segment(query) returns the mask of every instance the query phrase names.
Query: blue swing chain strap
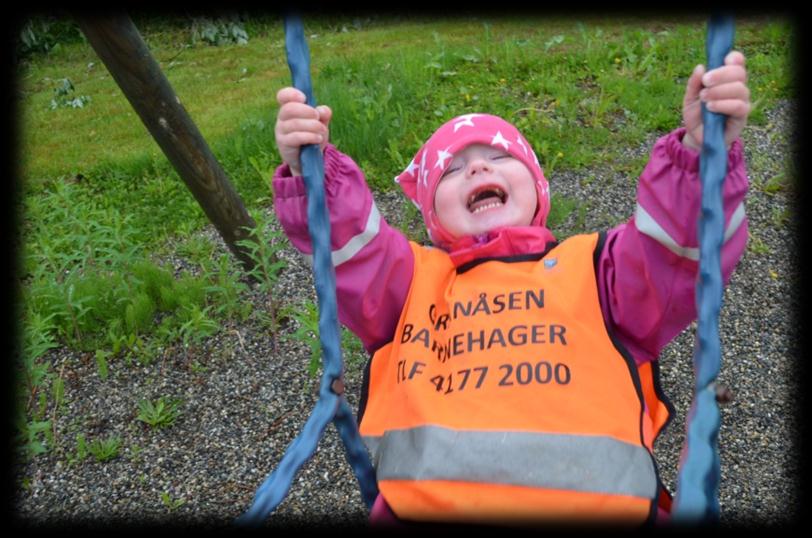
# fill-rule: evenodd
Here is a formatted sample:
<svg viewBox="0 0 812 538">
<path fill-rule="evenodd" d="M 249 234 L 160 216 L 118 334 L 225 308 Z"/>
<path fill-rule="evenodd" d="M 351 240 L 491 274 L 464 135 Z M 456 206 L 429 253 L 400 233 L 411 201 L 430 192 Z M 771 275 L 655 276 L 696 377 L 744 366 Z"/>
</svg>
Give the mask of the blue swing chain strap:
<svg viewBox="0 0 812 538">
<path fill-rule="evenodd" d="M 260 525 L 287 495 L 294 475 L 312 455 L 329 422 L 334 422 L 345 447 L 345 453 L 359 483 L 362 497 L 367 507 L 371 507 L 378 493 L 374 471 L 359 432 L 352 410 L 343 395 L 343 363 L 341 355 L 335 284 L 335 272 L 331 257 L 330 230 L 329 216 L 325 200 L 323 159 L 319 145 L 306 145 L 301 148 L 300 159 L 302 172 L 307 194 L 307 211 L 309 231 L 313 248 L 313 267 L 319 314 L 319 333 L 323 356 L 323 370 L 318 400 L 312 413 L 299 435 L 289 446 L 277 467 L 257 490 L 252 506 L 237 521 L 238 525 Z M 294 86 L 305 94 L 309 105 L 315 106 L 309 70 L 309 54 L 301 19 L 295 15 L 287 15 L 284 20 L 286 51 Z"/>
<path fill-rule="evenodd" d="M 686 439 L 682 454 L 672 518 L 676 523 L 717 523 L 719 518 L 718 486 L 720 476 L 717 438 L 720 424 L 720 415 L 716 399 L 715 380 L 719 372 L 721 360 L 718 326 L 718 319 L 723 293 L 720 254 L 724 231 L 724 216 L 722 198 L 722 185 L 727 172 L 727 152 L 724 139 L 725 116 L 708 111 L 702 103 L 703 141 L 700 158 L 700 174 L 702 186 L 701 211 L 698 229 L 700 256 L 696 294 L 698 321 L 693 362 L 695 377 L 694 398 L 688 415 Z M 725 57 L 732 48 L 734 29 L 733 17 L 713 14 L 709 21 L 706 47 L 708 70 L 722 66 Z"/>
</svg>

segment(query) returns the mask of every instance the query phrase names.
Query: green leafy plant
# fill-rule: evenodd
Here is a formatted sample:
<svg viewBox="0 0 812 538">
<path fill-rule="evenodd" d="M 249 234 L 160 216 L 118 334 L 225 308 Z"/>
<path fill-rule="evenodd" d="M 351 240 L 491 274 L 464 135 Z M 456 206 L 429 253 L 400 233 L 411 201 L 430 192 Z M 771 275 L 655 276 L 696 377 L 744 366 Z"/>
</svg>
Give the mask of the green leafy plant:
<svg viewBox="0 0 812 538">
<path fill-rule="evenodd" d="M 245 249 L 248 255 L 254 263 L 254 267 L 246 273 L 257 282 L 261 291 L 270 295 L 281 271 L 286 267 L 286 263 L 278 255 L 284 246 L 283 237 L 281 231 L 272 229 L 273 221 L 260 212 L 251 212 L 252 217 L 257 224 L 254 228 L 245 228 L 249 238 L 238 241 L 237 244 Z"/>
<path fill-rule="evenodd" d="M 167 400 L 164 396 L 153 402 L 148 399 L 141 400 L 139 403 L 139 412 L 136 418 L 155 429 L 160 429 L 170 427 L 177 419 L 181 413 L 179 409 L 180 400 Z"/>
<path fill-rule="evenodd" d="M 302 343 L 308 347 L 310 351 L 310 360 L 308 366 L 308 372 L 311 378 L 315 377 L 321 364 L 321 349 L 319 337 L 318 316 L 318 309 L 316 304 L 310 301 L 298 306 L 292 306 L 284 308 L 284 314 L 288 317 L 296 321 L 296 328 L 292 335 L 286 335 L 284 338 Z"/>
<path fill-rule="evenodd" d="M 21 375 L 20 379 L 24 382 L 23 392 L 27 397 L 27 407 L 30 407 L 38 389 L 50 371 L 49 363 L 41 360 L 44 354 L 49 350 L 59 346 L 53 336 L 55 327 L 51 320 L 54 314 L 43 316 L 37 312 L 29 312 L 24 321 L 23 328 L 22 350 L 20 364 Z"/>
<path fill-rule="evenodd" d="M 579 207 L 577 200 L 565 196 L 559 195 L 554 193 L 551 198 L 550 210 L 547 220 L 547 225 L 549 228 L 554 229 L 562 224 L 570 215 L 574 211 Z"/>
<path fill-rule="evenodd" d="M 90 453 L 87 442 L 85 437 L 82 433 L 76 434 L 76 447 L 75 451 L 73 455 L 69 457 L 69 464 L 73 464 L 80 463 L 85 460 Z"/>
<path fill-rule="evenodd" d="M 108 461 L 118 457 L 121 444 L 121 438 L 117 436 L 113 436 L 103 439 L 95 439 L 86 445 L 86 450 L 100 463 Z"/>
<path fill-rule="evenodd" d="M 184 311 L 184 320 L 181 325 L 180 333 L 184 346 L 187 347 L 192 344 L 199 344 L 205 338 L 214 334 L 220 330 L 220 325 L 213 319 L 208 316 L 209 307 L 201 308 L 193 304 Z"/>
<path fill-rule="evenodd" d="M 91 98 L 86 95 L 75 96 L 75 87 L 69 78 L 64 78 L 59 81 L 58 85 L 54 90 L 54 96 L 50 102 L 50 107 L 53 111 L 58 108 L 82 108 L 90 102 Z"/>
<path fill-rule="evenodd" d="M 29 458 L 45 453 L 52 444 L 52 425 L 50 420 L 44 421 L 40 420 L 28 421 L 25 412 L 20 412 L 17 417 L 17 444 L 18 448 L 24 457 Z"/>
<path fill-rule="evenodd" d="M 248 289 L 248 285 L 237 277 L 239 272 L 235 258 L 227 254 L 222 254 L 215 260 L 203 263 L 204 271 L 204 277 L 209 283 L 205 288 L 208 301 L 216 317 L 236 317 L 243 320 L 247 318 L 251 311 L 252 305 L 242 297 Z"/>
<path fill-rule="evenodd" d="M 108 363 L 107 359 L 111 356 L 110 352 L 103 350 L 96 350 L 95 355 L 95 359 L 97 366 L 97 370 L 100 378 L 104 380 L 108 379 L 109 372 Z"/>
<path fill-rule="evenodd" d="M 160 498 L 163 504 L 167 507 L 170 512 L 175 510 L 187 502 L 183 498 L 173 499 L 172 496 L 166 490 L 160 494 Z"/>
<path fill-rule="evenodd" d="M 242 23 L 238 18 L 233 16 L 216 19 L 204 18 L 197 18 L 193 20 L 192 42 L 195 43 L 202 41 L 210 45 L 217 46 L 228 44 L 234 44 L 243 45 L 248 43 L 249 37 Z"/>
<path fill-rule="evenodd" d="M 75 23 L 69 20 L 62 20 L 49 17 L 36 17 L 27 20 L 20 31 L 17 49 L 22 57 L 29 57 L 39 53 L 44 54 L 59 49 L 62 43 L 70 43 L 81 41 L 84 37 Z"/>
</svg>

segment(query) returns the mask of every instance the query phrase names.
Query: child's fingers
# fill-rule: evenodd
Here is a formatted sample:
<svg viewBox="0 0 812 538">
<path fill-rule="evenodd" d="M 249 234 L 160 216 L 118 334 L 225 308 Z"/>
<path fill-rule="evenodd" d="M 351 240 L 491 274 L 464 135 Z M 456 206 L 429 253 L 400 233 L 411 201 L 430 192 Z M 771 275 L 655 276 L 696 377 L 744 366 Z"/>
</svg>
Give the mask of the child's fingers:
<svg viewBox="0 0 812 538">
<path fill-rule="evenodd" d="M 744 118 L 748 116 L 750 111 L 751 106 L 749 102 L 736 99 L 723 99 L 708 102 L 706 105 L 708 110 L 731 117 L 738 118 Z"/>
<path fill-rule="evenodd" d="M 695 67 L 687 82 L 686 88 L 685 101 L 690 102 L 697 99 L 698 96 L 703 87 L 702 82 L 702 77 L 705 72 L 705 67 L 700 64 Z"/>
<path fill-rule="evenodd" d="M 745 58 L 743 54 L 739 51 L 734 50 L 734 51 L 729 52 L 726 56 L 724 60 L 724 65 L 739 65 L 744 66 L 745 62 Z"/>
<path fill-rule="evenodd" d="M 321 134 L 325 134 L 326 130 L 326 126 L 317 119 L 311 119 L 295 117 L 294 118 L 278 122 L 278 130 L 280 134 L 286 134 L 300 131 L 303 132 L 309 132 Z"/>
<path fill-rule="evenodd" d="M 324 136 L 320 133 L 305 131 L 296 131 L 280 135 L 279 140 L 280 145 L 296 148 L 306 145 L 316 145 L 321 144 L 324 140 Z"/>
<path fill-rule="evenodd" d="M 310 119 L 318 121 L 319 115 L 318 111 L 312 107 L 304 103 L 296 102 L 288 102 L 280 107 L 278 115 L 278 121 L 286 121 L 299 118 L 304 119 Z"/>
<path fill-rule="evenodd" d="M 316 109 L 319 115 L 319 121 L 326 126 L 329 125 L 332 115 L 332 111 L 329 106 L 323 105 L 319 105 Z"/>
<path fill-rule="evenodd" d="M 744 83 L 747 79 L 747 72 L 743 65 L 737 64 L 727 65 L 709 71 L 702 76 L 702 83 L 707 88 L 723 84 L 740 81 Z"/>
<path fill-rule="evenodd" d="M 750 91 L 746 84 L 740 81 L 736 81 L 704 89 L 700 91 L 700 98 L 706 102 L 717 100 L 729 100 L 736 99 L 744 101 L 749 101 L 750 95 Z"/>
<path fill-rule="evenodd" d="M 277 93 L 277 101 L 280 105 L 284 105 L 286 103 L 291 102 L 306 103 L 306 97 L 304 93 L 297 89 L 293 87 L 286 87 L 281 89 Z"/>
</svg>

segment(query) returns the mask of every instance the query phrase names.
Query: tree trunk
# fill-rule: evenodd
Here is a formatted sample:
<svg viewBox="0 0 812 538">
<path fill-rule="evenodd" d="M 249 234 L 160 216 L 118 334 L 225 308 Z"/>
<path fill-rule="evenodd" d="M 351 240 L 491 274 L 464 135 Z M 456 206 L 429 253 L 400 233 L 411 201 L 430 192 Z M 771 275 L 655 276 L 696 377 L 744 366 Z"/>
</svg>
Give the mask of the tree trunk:
<svg viewBox="0 0 812 538">
<path fill-rule="evenodd" d="M 237 241 L 250 238 L 247 228 L 252 229 L 256 226 L 226 174 L 215 158 L 201 134 L 176 95 L 130 18 L 125 14 L 98 16 L 76 15 L 76 20 L 88 41 L 103 62 L 150 133 L 194 196 L 229 248 L 248 271 L 254 264 L 246 249 L 237 245 Z"/>
</svg>

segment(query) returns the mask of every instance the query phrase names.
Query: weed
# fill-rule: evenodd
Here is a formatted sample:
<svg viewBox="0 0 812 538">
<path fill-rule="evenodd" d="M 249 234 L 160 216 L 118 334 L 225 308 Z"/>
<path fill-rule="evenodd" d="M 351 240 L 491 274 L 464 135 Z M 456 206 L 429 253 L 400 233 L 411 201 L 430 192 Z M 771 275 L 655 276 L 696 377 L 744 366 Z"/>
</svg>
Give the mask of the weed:
<svg viewBox="0 0 812 538">
<path fill-rule="evenodd" d="M 69 20 L 61 20 L 50 17 L 35 17 L 27 20 L 20 32 L 17 49 L 22 57 L 29 57 L 38 54 L 43 54 L 58 50 L 62 43 L 74 43 L 82 40 L 83 36 L 76 24 Z"/>
<path fill-rule="evenodd" d="M 209 369 L 208 367 L 202 365 L 197 361 L 193 361 L 190 366 L 190 369 L 193 373 L 198 374 L 202 374 L 206 373 Z"/>
<path fill-rule="evenodd" d="M 54 90 L 54 96 L 50 103 L 50 109 L 54 110 L 58 108 L 82 108 L 90 102 L 91 98 L 87 95 L 75 96 L 75 89 L 73 84 L 69 78 L 64 78 L 59 81 L 59 85 Z"/>
<path fill-rule="evenodd" d="M 292 335 L 285 337 L 286 339 L 299 342 L 305 345 L 310 351 L 310 360 L 308 364 L 308 372 L 311 378 L 315 377 L 321 364 L 321 349 L 319 337 L 319 329 L 318 325 L 319 315 L 318 309 L 315 303 L 309 301 L 297 306 L 290 306 L 283 309 L 283 315 L 296 320 L 296 328 Z"/>
<path fill-rule="evenodd" d="M 277 301 L 275 295 L 274 288 L 280 273 L 286 266 L 286 262 L 280 258 L 278 254 L 284 247 L 282 232 L 272 229 L 272 221 L 260 212 L 251 212 L 257 227 L 247 231 L 250 237 L 237 243 L 246 249 L 248 255 L 254 263 L 254 268 L 247 274 L 257 283 L 259 291 L 266 297 L 266 313 L 262 314 L 270 329 L 274 339 L 276 338 L 276 330 L 278 325 L 277 314 Z"/>
<path fill-rule="evenodd" d="M 168 400 L 164 397 L 160 397 L 155 403 L 147 399 L 141 400 L 138 405 L 139 407 L 139 412 L 136 418 L 155 429 L 162 429 L 171 426 L 181 414 L 179 408 L 180 400 Z"/>
<path fill-rule="evenodd" d="M 578 202 L 571 198 L 553 193 L 551 197 L 550 206 L 550 210 L 547 219 L 547 225 L 551 230 L 562 225 L 569 217 L 572 212 L 578 208 Z"/>
<path fill-rule="evenodd" d="M 201 41 L 214 46 L 219 46 L 227 44 L 233 44 L 244 45 L 248 43 L 249 37 L 241 21 L 236 17 L 230 16 L 217 19 L 201 18 L 197 18 L 193 20 L 192 43 L 195 44 Z"/>
<path fill-rule="evenodd" d="M 296 328 L 292 335 L 284 338 L 304 344 L 310 351 L 310 360 L 308 364 L 308 372 L 311 378 L 315 378 L 322 365 L 322 352 L 319 331 L 319 314 L 317 305 L 309 301 L 297 306 L 290 306 L 282 310 L 285 315 L 296 321 Z M 340 326 L 340 335 L 343 360 L 347 368 L 359 368 L 366 362 L 367 356 L 360 339 L 345 327 Z"/>
<path fill-rule="evenodd" d="M 26 407 L 30 407 L 39 387 L 50 371 L 50 364 L 41 360 L 44 354 L 50 349 L 59 347 L 53 336 L 54 324 L 50 321 L 54 314 L 44 316 L 37 312 L 29 312 L 23 325 L 23 335 L 21 359 L 20 364 L 23 375 L 18 378 L 24 381 L 23 391 L 27 398 L 27 403 Z"/>
<path fill-rule="evenodd" d="M 782 172 L 771 177 L 763 183 L 761 190 L 765 193 L 771 196 L 786 189 L 788 183 L 786 174 Z"/>
<path fill-rule="evenodd" d="M 346 370 L 359 369 L 364 366 L 368 358 L 367 354 L 360 339 L 353 333 L 343 326 L 341 328 L 341 346 Z"/>
<path fill-rule="evenodd" d="M 187 258 L 193 263 L 202 264 L 208 261 L 213 257 L 215 250 L 215 244 L 207 238 L 202 236 L 197 235 L 187 238 L 177 245 L 176 253 Z"/>
<path fill-rule="evenodd" d="M 86 451 L 93 455 L 97 462 L 102 463 L 116 458 L 119 454 L 119 450 L 121 446 L 121 438 L 117 436 L 113 436 L 105 439 L 96 439 L 86 445 Z"/>
<path fill-rule="evenodd" d="M 51 388 L 52 410 L 51 420 L 53 428 L 52 437 L 54 444 L 56 444 L 57 432 L 56 428 L 57 420 L 57 415 L 64 401 L 64 381 L 63 376 L 65 364 L 63 362 L 59 375 L 53 378 Z"/>
<path fill-rule="evenodd" d="M 255 211 L 250 213 L 256 224 L 255 228 L 247 230 L 248 238 L 240 241 L 236 244 L 245 248 L 248 255 L 254 263 L 253 269 L 248 273 L 259 285 L 260 291 L 270 295 L 281 271 L 286 267 L 286 263 L 279 258 L 278 254 L 285 247 L 281 231 L 272 229 L 273 221 L 260 212 Z"/>
<path fill-rule="evenodd" d="M 44 421 L 40 420 L 28 421 L 24 412 L 20 412 L 17 417 L 17 433 L 16 444 L 23 457 L 30 458 L 47 452 L 49 447 L 53 445 L 52 430 L 51 421 Z"/>
<path fill-rule="evenodd" d="M 68 457 L 68 463 L 72 465 L 84 461 L 90 453 L 86 439 L 83 434 L 80 433 L 76 435 L 76 447 L 75 451 L 73 455 Z"/>
<path fill-rule="evenodd" d="M 213 319 L 208 316 L 209 307 L 201 308 L 194 304 L 183 311 L 184 320 L 182 322 L 180 329 L 180 333 L 184 346 L 188 348 L 189 345 L 201 343 L 205 338 L 214 334 L 220 330 L 220 325 Z"/>
<path fill-rule="evenodd" d="M 757 236 L 750 232 L 749 237 L 748 246 L 748 250 L 754 254 L 759 255 L 768 255 L 771 251 L 769 247 L 761 238 Z"/>
<path fill-rule="evenodd" d="M 787 225 L 787 224 L 791 222 L 793 214 L 791 208 L 787 207 L 787 208 L 774 207 L 771 212 L 771 222 L 775 228 L 780 229 Z"/>
<path fill-rule="evenodd" d="M 247 284 L 234 277 L 239 271 L 233 257 L 227 254 L 222 254 L 215 262 L 204 263 L 204 276 L 210 283 L 205 288 L 207 297 L 217 316 L 228 317 L 236 317 L 241 320 L 245 320 L 250 314 L 252 307 L 251 303 L 242 299 L 248 288 Z M 212 334 L 207 331 L 204 335 Z"/>
<path fill-rule="evenodd" d="M 141 461 L 141 457 L 143 450 L 140 446 L 133 445 L 129 447 L 130 456 L 129 457 L 130 461 L 136 464 Z M 143 479 L 143 474 L 142 477 Z"/>
<path fill-rule="evenodd" d="M 167 507 L 170 512 L 175 510 L 187 502 L 183 498 L 173 499 L 169 493 L 165 491 L 160 494 L 161 502 Z"/>
<path fill-rule="evenodd" d="M 95 351 L 95 359 L 97 367 L 97 371 L 99 376 L 102 380 L 106 380 L 109 374 L 108 363 L 107 359 L 111 356 L 110 352 L 101 349 Z"/>
</svg>

